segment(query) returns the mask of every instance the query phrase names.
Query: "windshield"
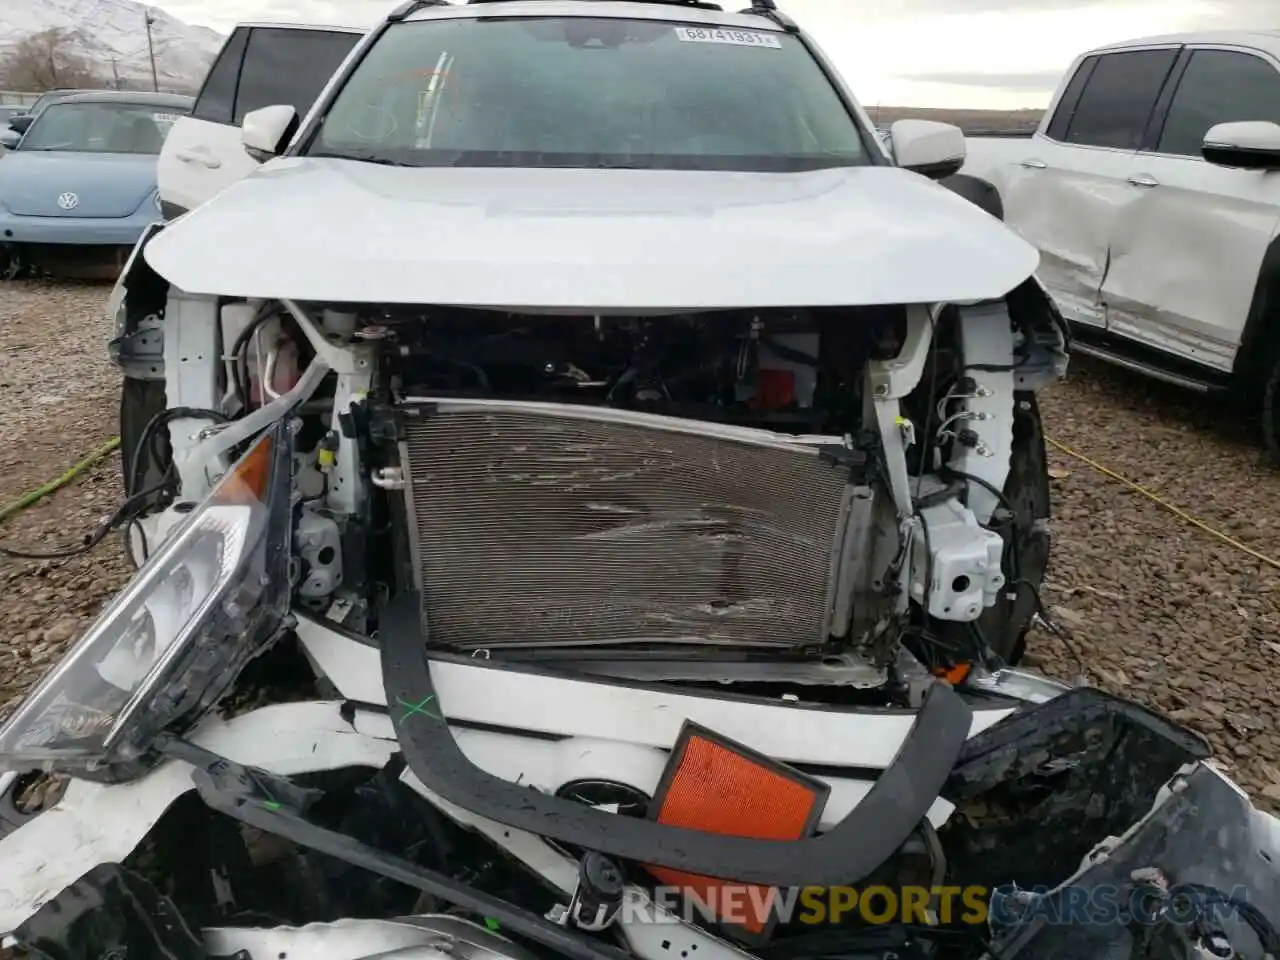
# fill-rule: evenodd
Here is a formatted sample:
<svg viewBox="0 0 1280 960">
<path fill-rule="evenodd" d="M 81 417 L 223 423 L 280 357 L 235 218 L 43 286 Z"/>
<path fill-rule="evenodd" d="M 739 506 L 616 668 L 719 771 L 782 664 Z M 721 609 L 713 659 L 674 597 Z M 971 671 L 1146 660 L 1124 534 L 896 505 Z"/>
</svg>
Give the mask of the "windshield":
<svg viewBox="0 0 1280 960">
<path fill-rule="evenodd" d="M 386 29 L 341 89 L 303 153 L 417 166 L 620 167 L 659 169 L 790 171 L 870 163 L 857 125 L 822 70 L 797 37 L 775 32 L 704 27 L 660 21 L 579 17 L 428 20 L 395 24 Z"/>
<path fill-rule="evenodd" d="M 54 103 L 44 110 L 31 125 L 18 148 L 24 151 L 42 150 L 93 153 L 114 153 L 158 155 L 169 129 L 178 118 L 179 108 L 167 105 L 108 102 L 82 102 L 78 103 Z"/>
<path fill-rule="evenodd" d="M 55 90 L 47 93 L 38 98 L 30 107 L 28 112 L 34 115 L 39 113 L 52 102 L 77 92 L 72 90 Z"/>
</svg>

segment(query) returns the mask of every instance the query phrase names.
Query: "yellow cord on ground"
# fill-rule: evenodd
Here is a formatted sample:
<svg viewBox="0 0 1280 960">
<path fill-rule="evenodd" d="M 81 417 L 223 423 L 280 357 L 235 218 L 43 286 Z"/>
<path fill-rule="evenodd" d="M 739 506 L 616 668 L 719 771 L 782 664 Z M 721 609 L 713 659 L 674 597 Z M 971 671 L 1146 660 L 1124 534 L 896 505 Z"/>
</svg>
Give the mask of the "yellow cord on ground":
<svg viewBox="0 0 1280 960">
<path fill-rule="evenodd" d="M 1274 569 L 1280 570 L 1280 562 L 1246 545 L 1189 514 L 1180 508 L 1168 502 L 1155 493 L 1149 490 L 1055 440 L 1046 437 L 1047 442 L 1067 455 L 1085 464 L 1148 498 L 1185 521 Z"/>
<path fill-rule="evenodd" d="M 0 523 L 4 523 L 12 516 L 33 505 L 68 484 L 83 473 L 99 464 L 114 452 L 120 446 L 120 438 L 116 437 L 104 444 L 84 459 L 72 467 L 61 476 L 28 493 L 16 501 L 0 509 Z"/>
</svg>

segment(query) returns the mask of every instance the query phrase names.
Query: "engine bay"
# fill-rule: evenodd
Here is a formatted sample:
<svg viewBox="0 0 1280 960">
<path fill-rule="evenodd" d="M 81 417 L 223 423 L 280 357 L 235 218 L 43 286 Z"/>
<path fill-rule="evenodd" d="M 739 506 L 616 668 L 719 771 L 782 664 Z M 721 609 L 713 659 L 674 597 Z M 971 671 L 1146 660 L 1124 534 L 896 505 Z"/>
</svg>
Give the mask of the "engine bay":
<svg viewBox="0 0 1280 960">
<path fill-rule="evenodd" d="M 649 317 L 555 316 L 458 309 L 423 313 L 391 308 L 358 319 L 364 329 L 383 329 L 395 348 L 387 353 L 386 373 L 390 388 L 404 396 L 441 395 L 583 403 L 802 434 L 845 435 L 861 428 L 861 376 L 868 359 L 891 359 L 900 351 L 906 331 L 905 311 L 899 307 L 706 313 Z"/>
<path fill-rule="evenodd" d="M 800 308 L 629 315 L 394 305 L 229 301 L 170 295 L 166 308 L 167 409 L 133 465 L 139 476 L 170 474 L 187 490 L 207 484 L 209 445 L 231 454 L 235 439 L 270 408 L 292 408 L 297 419 L 294 603 L 358 633 L 377 632 L 379 609 L 406 592 L 422 596 L 423 627 L 444 649 L 549 662 L 589 663 L 607 676 L 794 690 L 842 698 L 902 687 L 899 650 L 932 670 L 1016 662 L 1048 551 L 1048 499 L 1034 390 L 1063 369 L 1066 339 L 1061 320 L 1032 280 L 987 306 Z M 189 413 L 209 410 L 231 423 L 193 433 Z M 146 538 L 156 540 L 176 518 L 161 507 Z M 189 356 L 206 343 L 222 364 L 197 363 Z"/>
</svg>

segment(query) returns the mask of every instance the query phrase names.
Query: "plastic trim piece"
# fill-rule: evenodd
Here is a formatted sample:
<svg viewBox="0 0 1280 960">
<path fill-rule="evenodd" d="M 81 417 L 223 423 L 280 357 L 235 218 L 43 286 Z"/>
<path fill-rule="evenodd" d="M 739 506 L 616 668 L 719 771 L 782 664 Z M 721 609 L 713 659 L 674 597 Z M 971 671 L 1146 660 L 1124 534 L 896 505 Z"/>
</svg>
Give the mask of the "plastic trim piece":
<svg viewBox="0 0 1280 960">
<path fill-rule="evenodd" d="M 627 859 L 739 882 L 785 887 L 846 885 L 865 878 L 894 854 L 928 814 L 964 745 L 973 718 L 970 708 L 948 685 L 937 683 L 929 688 L 911 731 L 894 760 L 860 805 L 823 836 L 792 842 L 729 837 L 614 815 L 565 800 L 549 797 L 481 770 L 463 754 L 436 704 L 426 637 L 421 630 L 419 596 L 407 593 L 381 613 L 383 681 L 396 733 L 408 766 L 425 787 L 447 801 L 486 818 L 555 840 Z"/>
</svg>

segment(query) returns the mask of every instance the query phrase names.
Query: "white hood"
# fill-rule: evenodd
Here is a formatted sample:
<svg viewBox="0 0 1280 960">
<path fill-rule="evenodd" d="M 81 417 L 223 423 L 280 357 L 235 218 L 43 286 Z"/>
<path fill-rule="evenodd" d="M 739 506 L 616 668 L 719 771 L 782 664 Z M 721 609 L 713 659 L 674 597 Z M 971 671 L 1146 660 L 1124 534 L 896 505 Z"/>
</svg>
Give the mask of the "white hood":
<svg viewBox="0 0 1280 960">
<path fill-rule="evenodd" d="M 284 158 L 267 164 L 165 229 L 144 249 L 147 262 L 175 286 L 190 293 L 321 301 L 359 301 L 537 308 L 636 310 L 844 305 L 981 300 L 1002 296 L 1036 271 L 1039 253 L 1001 223 L 960 197 L 916 174 L 890 167 L 841 168 L 791 174 L 620 170 L 477 168 L 403 168 L 332 159 Z"/>
</svg>

